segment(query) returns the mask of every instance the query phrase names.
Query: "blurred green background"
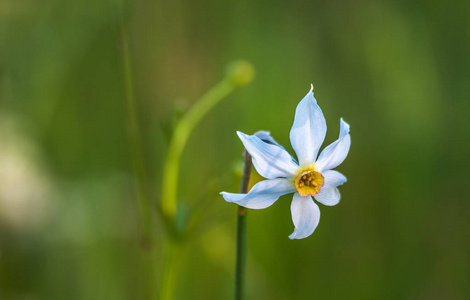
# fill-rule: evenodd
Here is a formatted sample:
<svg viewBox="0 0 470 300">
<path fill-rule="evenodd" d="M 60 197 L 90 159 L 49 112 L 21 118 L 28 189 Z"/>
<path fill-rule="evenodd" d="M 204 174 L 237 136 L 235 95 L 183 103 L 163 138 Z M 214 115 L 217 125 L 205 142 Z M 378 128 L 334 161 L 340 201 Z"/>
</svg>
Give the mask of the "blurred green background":
<svg viewBox="0 0 470 300">
<path fill-rule="evenodd" d="M 279 1 L 162 1 L 136 0 L 125 5 L 113 0 L 60 1 L 0 0 L 0 299 L 149 299 L 153 285 L 158 288 L 163 260 L 164 227 L 157 212 L 161 194 L 162 168 L 171 131 L 178 117 L 211 87 L 223 78 L 227 64 L 237 59 L 249 60 L 256 67 L 256 79 L 249 85 L 234 92 L 207 115 L 194 131 L 183 154 L 178 199 L 190 213 L 191 230 L 184 245 L 175 299 L 231 299 L 233 294 L 236 205 L 225 203 L 218 191 L 238 191 L 242 146 L 235 133 L 267 130 L 293 154 L 288 137 L 296 106 L 312 84 L 328 125 L 326 144 L 337 138 L 340 116 L 352 125 L 352 145 L 349 156 L 339 169 L 349 180 L 341 189 L 342 202 L 334 207 L 320 206 L 322 217 L 316 232 L 306 240 L 288 240 L 293 228 L 290 211 L 291 196 L 284 196 L 269 209 L 248 211 L 247 299 L 470 299 L 470 240 L 468 183 L 470 126 L 467 121 L 470 113 L 470 1 Z M 142 240 L 126 120 L 127 114 L 121 56 L 117 44 L 120 20 L 127 19 L 139 119 L 147 177 L 151 190 L 155 242 L 147 246 Z M 157 271 L 150 280 L 146 274 L 150 268 Z M 149 269 L 148 251 L 155 255 Z"/>
</svg>

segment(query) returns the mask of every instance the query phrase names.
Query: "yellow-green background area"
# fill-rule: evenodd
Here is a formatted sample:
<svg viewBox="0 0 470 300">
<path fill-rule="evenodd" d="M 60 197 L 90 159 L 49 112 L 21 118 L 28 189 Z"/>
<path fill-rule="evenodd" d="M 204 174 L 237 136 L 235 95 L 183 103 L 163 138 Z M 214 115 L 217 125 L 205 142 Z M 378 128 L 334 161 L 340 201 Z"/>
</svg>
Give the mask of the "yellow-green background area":
<svg viewBox="0 0 470 300">
<path fill-rule="evenodd" d="M 340 116 L 351 125 L 352 146 L 348 157 L 338 169 L 349 179 L 341 188 L 342 200 L 336 207 L 321 206 L 321 221 L 313 235 L 300 241 L 287 239 L 294 229 L 290 211 L 291 195 L 283 196 L 269 209 L 248 211 L 246 299 L 470 299 L 469 157 L 470 6 L 468 1 L 280 1 L 160 1 L 138 0 L 122 5 L 119 1 L 1 0 L 0 9 L 0 299 L 149 299 L 150 286 L 159 287 L 165 231 L 157 210 L 160 201 L 163 163 L 169 136 L 176 121 L 206 91 L 222 78 L 228 63 L 237 59 L 249 60 L 256 68 L 256 80 L 231 94 L 204 118 L 188 141 L 182 159 L 177 201 L 189 215 L 192 231 L 188 234 L 181 257 L 175 299 L 231 299 L 233 294 L 236 205 L 224 202 L 219 191 L 238 192 L 243 148 L 235 133 L 267 130 L 293 155 L 288 137 L 296 106 L 312 84 L 328 125 L 327 144 L 338 136 Z M 120 19 L 127 17 L 139 120 L 142 131 L 144 157 L 151 194 L 154 244 L 142 242 L 135 186 L 126 121 L 127 112 L 121 58 L 117 42 Z M 146 251 L 154 253 L 154 276 L 148 284 L 149 260 Z"/>
</svg>

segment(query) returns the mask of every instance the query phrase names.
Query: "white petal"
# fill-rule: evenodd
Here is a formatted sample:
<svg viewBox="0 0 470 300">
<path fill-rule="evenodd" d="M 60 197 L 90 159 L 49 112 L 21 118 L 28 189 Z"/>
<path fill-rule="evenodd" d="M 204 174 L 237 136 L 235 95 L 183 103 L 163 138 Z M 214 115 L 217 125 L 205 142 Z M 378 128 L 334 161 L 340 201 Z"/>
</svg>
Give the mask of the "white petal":
<svg viewBox="0 0 470 300">
<path fill-rule="evenodd" d="M 275 140 L 274 139 L 270 134 L 270 132 L 266 131 L 259 131 L 254 134 L 254 135 L 261 139 L 265 143 L 277 146 L 287 151 L 286 149 Z M 291 159 L 296 163 L 294 164 L 298 165 L 298 163 L 295 159 L 295 158 L 291 156 Z"/>
<path fill-rule="evenodd" d="M 313 94 L 313 86 L 311 91 L 301 100 L 296 109 L 294 122 L 290 132 L 290 138 L 292 146 L 296 153 L 299 161 L 300 166 L 303 166 L 314 163 L 320 148 L 325 138 L 327 128 L 324 116 Z"/>
<path fill-rule="evenodd" d="M 236 203 L 241 206 L 253 209 L 262 209 L 270 206 L 281 196 L 285 194 L 294 192 L 295 189 L 292 181 L 286 179 L 280 178 L 275 179 L 262 181 L 253 186 L 253 187 L 248 194 L 241 194 L 221 192 L 221 194 L 227 202 L 232 202 Z"/>
<path fill-rule="evenodd" d="M 329 170 L 334 168 L 341 164 L 344 160 L 349 152 L 351 141 L 349 131 L 350 133 L 350 126 L 345 122 L 341 118 L 340 127 L 340 131 L 339 138 L 334 142 L 327 146 L 321 153 L 315 165 L 320 172 L 324 170 Z"/>
<path fill-rule="evenodd" d="M 318 206 L 313 200 L 311 196 L 302 197 L 297 193 L 295 193 L 291 205 L 291 209 L 292 217 L 295 228 L 294 232 L 288 237 L 291 239 L 300 239 L 305 238 L 309 236 L 313 233 L 319 222 L 320 216 L 320 211 Z"/>
<path fill-rule="evenodd" d="M 274 139 L 270 134 L 270 132 L 266 131 L 259 131 L 254 134 L 254 135 L 261 139 L 263 141 L 269 144 L 271 144 L 276 145 L 281 147 L 278 142 L 274 140 Z"/>
<path fill-rule="evenodd" d="M 271 180 L 278 177 L 284 177 L 289 178 L 297 174 L 298 166 L 288 152 L 280 146 L 270 144 L 253 135 L 247 135 L 241 132 L 237 132 L 238 135 L 248 152 L 252 157 L 254 166 L 260 175 Z"/>
<path fill-rule="evenodd" d="M 332 206 L 338 204 L 340 200 L 340 195 L 339 191 L 337 187 L 341 185 L 347 181 L 346 177 L 342 174 L 334 170 L 328 170 L 322 173 L 324 177 L 324 185 L 325 186 L 321 187 L 320 193 L 315 195 L 314 198 L 319 202 L 323 204 L 328 206 Z"/>
</svg>

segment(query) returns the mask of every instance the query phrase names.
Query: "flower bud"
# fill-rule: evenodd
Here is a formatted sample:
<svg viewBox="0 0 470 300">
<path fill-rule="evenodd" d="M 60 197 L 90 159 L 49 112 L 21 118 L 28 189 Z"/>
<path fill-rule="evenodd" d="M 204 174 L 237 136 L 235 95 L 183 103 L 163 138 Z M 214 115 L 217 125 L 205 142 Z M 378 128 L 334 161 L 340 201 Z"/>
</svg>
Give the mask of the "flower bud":
<svg viewBox="0 0 470 300">
<path fill-rule="evenodd" d="M 235 61 L 229 65 L 227 75 L 230 80 L 234 86 L 239 87 L 245 86 L 253 80 L 255 72 L 254 68 L 250 62 L 244 61 Z"/>
</svg>

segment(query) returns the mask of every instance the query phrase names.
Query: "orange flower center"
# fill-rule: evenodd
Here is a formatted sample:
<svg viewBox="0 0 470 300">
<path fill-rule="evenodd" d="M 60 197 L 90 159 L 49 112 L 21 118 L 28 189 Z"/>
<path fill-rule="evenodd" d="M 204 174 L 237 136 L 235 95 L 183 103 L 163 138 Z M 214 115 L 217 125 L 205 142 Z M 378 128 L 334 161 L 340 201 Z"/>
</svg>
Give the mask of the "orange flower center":
<svg viewBox="0 0 470 300">
<path fill-rule="evenodd" d="M 295 186 L 298 193 L 302 196 L 306 196 L 310 195 L 313 196 L 319 193 L 321 188 L 324 184 L 324 179 L 322 175 L 318 172 L 311 170 L 306 170 L 308 171 L 301 172 L 295 181 Z"/>
</svg>

